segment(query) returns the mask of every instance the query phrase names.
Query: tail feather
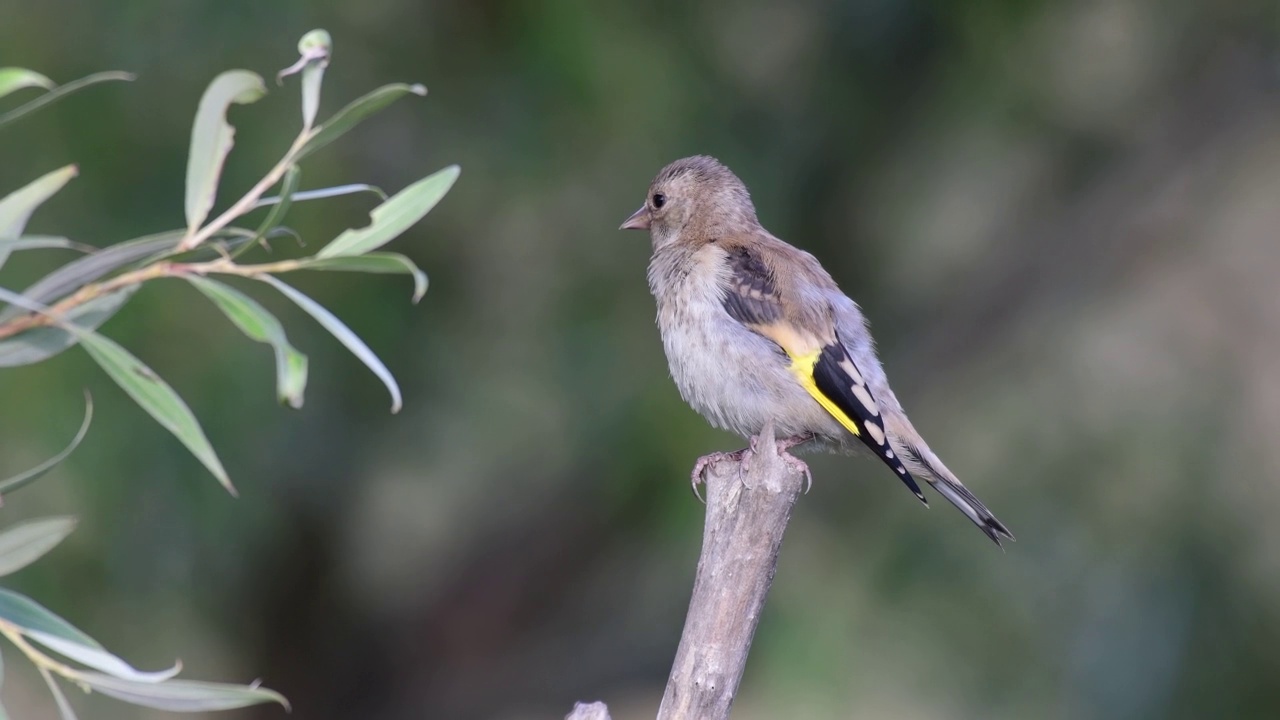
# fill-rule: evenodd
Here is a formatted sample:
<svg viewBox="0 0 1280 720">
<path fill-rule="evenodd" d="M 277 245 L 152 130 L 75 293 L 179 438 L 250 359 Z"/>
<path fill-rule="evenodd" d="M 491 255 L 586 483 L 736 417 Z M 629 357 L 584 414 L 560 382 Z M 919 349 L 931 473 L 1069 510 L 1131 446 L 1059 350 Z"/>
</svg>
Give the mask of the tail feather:
<svg viewBox="0 0 1280 720">
<path fill-rule="evenodd" d="M 920 470 L 919 475 L 923 476 L 934 489 L 960 510 L 994 542 L 1002 547 L 1001 536 L 1015 542 L 1016 539 L 1006 526 L 991 513 L 984 504 L 947 469 L 941 463 L 930 451 L 908 446 L 904 450 L 903 455 L 909 459 L 909 464 L 918 466 Z"/>
</svg>

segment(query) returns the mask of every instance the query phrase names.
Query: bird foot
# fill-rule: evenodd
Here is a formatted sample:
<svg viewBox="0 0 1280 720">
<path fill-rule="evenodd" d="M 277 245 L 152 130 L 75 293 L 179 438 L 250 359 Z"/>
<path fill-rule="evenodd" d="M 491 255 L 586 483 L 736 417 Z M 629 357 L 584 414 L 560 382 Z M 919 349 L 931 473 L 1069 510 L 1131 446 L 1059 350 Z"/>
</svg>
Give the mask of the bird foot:
<svg viewBox="0 0 1280 720">
<path fill-rule="evenodd" d="M 723 461 L 730 461 L 741 462 L 752 448 L 744 448 L 739 450 L 730 452 L 719 451 L 700 457 L 695 464 L 691 476 L 691 483 L 694 494 L 705 505 L 705 500 L 700 493 L 699 485 L 705 483 L 707 469 L 713 464 Z M 741 464 L 738 470 L 741 474 Z"/>
<path fill-rule="evenodd" d="M 757 452 L 758 436 L 750 436 L 748 447 L 732 452 L 716 452 L 700 457 L 695 464 L 691 476 L 691 486 L 696 497 L 705 504 L 705 500 L 699 490 L 699 485 L 705 483 L 707 470 L 712 464 L 726 460 L 739 462 L 738 473 L 740 481 L 748 470 L 752 456 Z M 776 451 L 782 461 L 790 471 L 804 475 L 806 482 L 804 493 L 808 493 L 812 485 L 812 475 L 807 463 L 788 453 L 792 448 L 814 439 L 814 434 L 806 433 L 776 440 Z"/>
<path fill-rule="evenodd" d="M 807 495 L 812 485 L 812 475 L 807 463 L 792 455 L 788 451 L 792 448 L 815 439 L 813 433 L 804 433 L 802 434 L 788 437 L 777 440 L 777 451 L 780 457 L 789 470 L 804 475 L 806 482 L 804 493 Z"/>
</svg>

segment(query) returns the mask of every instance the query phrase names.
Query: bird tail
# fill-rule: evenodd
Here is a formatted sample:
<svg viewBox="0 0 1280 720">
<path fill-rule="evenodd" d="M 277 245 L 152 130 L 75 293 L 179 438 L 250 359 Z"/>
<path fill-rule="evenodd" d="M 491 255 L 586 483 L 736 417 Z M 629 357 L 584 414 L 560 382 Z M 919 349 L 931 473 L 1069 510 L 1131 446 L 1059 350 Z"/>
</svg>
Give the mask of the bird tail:
<svg viewBox="0 0 1280 720">
<path fill-rule="evenodd" d="M 1002 522 L 996 518 L 978 498 L 956 478 L 926 446 L 917 447 L 908 445 L 903 447 L 901 453 L 914 472 L 926 479 L 930 486 L 960 510 L 994 542 L 1001 547 L 1001 536 L 1010 540 L 1015 540 L 1014 536 Z"/>
</svg>

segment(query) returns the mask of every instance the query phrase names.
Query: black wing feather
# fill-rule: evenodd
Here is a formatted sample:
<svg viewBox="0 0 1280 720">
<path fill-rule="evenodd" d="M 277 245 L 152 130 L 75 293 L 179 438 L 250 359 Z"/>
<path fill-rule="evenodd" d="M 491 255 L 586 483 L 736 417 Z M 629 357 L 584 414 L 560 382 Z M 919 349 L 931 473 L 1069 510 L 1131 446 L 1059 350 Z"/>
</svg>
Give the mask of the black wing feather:
<svg viewBox="0 0 1280 720">
<path fill-rule="evenodd" d="M 842 343 L 837 342 L 823 348 L 813 370 L 815 383 L 819 390 L 852 420 L 860 431 L 859 437 L 872 452 L 894 471 L 906 486 L 927 506 L 927 500 L 913 477 L 892 449 L 883 423 L 878 405 L 866 384 L 864 378 Z M 841 366 L 846 364 L 853 372 L 847 370 Z"/>
</svg>

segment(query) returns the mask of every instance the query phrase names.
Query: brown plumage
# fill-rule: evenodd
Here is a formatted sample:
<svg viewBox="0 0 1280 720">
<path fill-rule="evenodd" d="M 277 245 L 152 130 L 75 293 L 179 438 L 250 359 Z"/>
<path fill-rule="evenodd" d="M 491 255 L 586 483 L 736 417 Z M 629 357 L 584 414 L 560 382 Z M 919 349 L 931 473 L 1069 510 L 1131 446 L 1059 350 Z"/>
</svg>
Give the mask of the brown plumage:
<svg viewBox="0 0 1280 720">
<path fill-rule="evenodd" d="M 644 205 L 623 224 L 622 229 L 648 229 L 653 247 L 648 280 L 658 306 L 657 320 L 673 377 L 683 398 L 714 425 L 753 438 L 771 420 L 780 436 L 780 452 L 812 439 L 837 450 L 866 450 L 884 462 L 921 501 L 926 500 L 915 480 L 920 477 L 968 516 L 996 543 L 1013 535 L 939 460 L 912 426 L 887 381 L 860 308 L 843 293 L 815 257 L 771 235 L 759 222 L 745 184 L 714 158 L 698 156 L 672 162 L 654 178 Z M 696 466 L 694 482 L 706 463 L 706 457 Z"/>
</svg>

